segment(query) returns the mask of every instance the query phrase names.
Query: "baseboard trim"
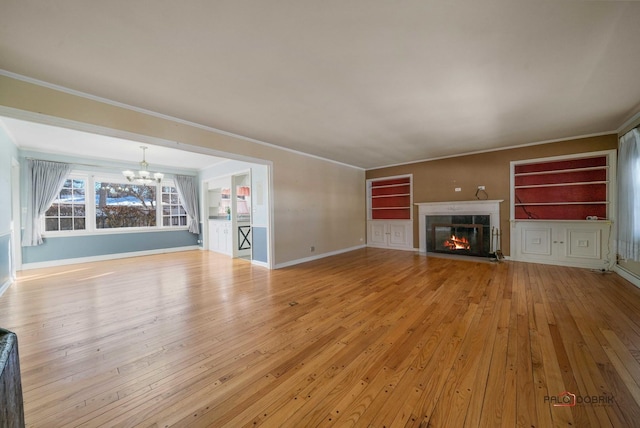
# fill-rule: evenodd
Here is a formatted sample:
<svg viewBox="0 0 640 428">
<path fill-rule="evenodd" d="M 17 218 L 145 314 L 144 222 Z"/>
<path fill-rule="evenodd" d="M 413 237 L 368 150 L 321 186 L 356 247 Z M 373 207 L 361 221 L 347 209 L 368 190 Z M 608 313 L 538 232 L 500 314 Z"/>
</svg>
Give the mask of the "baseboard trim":
<svg viewBox="0 0 640 428">
<path fill-rule="evenodd" d="M 637 287 L 640 288 L 640 278 L 634 274 L 625 269 L 618 265 L 613 266 L 613 271 Z"/>
<path fill-rule="evenodd" d="M 12 282 L 10 279 L 9 281 L 7 281 L 3 284 L 0 287 L 0 298 L 6 290 L 11 286 Z"/>
<path fill-rule="evenodd" d="M 407 247 L 393 247 L 382 245 L 371 244 L 367 244 L 366 246 L 372 248 L 376 248 L 393 250 L 408 251 L 415 252 L 419 252 L 419 248 Z"/>
<path fill-rule="evenodd" d="M 49 261 L 45 262 L 25 263 L 22 264 L 21 270 L 26 270 L 44 268 L 65 265 L 85 263 L 111 260 L 134 257 L 161 254 L 194 250 L 198 250 L 200 246 L 187 246 L 185 247 L 178 247 L 163 249 L 151 250 L 135 252 L 121 253 L 97 256 L 77 258 Z"/>
<path fill-rule="evenodd" d="M 366 245 L 361 245 L 334 251 L 320 254 L 313 256 L 294 260 L 282 263 L 276 264 L 274 268 L 277 269 L 283 268 L 316 260 L 348 252 L 364 248 L 366 248 Z"/>
<path fill-rule="evenodd" d="M 268 263 L 260 261 L 255 260 L 251 260 L 251 264 L 254 265 L 267 268 L 268 270 L 269 268 L 269 267 Z"/>
</svg>

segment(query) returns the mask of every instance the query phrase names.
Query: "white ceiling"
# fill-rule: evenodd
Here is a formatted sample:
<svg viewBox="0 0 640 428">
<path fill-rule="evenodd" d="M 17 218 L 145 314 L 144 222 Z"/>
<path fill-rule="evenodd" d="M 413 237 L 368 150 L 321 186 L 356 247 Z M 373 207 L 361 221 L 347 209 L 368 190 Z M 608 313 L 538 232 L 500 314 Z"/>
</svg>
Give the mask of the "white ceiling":
<svg viewBox="0 0 640 428">
<path fill-rule="evenodd" d="M 170 1 L 0 0 L 0 69 L 277 145 L 366 168 L 584 135 L 615 131 L 640 108 L 640 1 L 473 0 L 332 0 L 320 1 L 270 0 L 228 1 L 196 0 Z"/>
<path fill-rule="evenodd" d="M 74 130 L 29 122 L 10 118 L 0 117 L 0 124 L 9 134 L 12 139 L 22 150 L 67 155 L 87 159 L 109 160 L 133 168 L 142 160 L 143 154 L 141 147 L 147 147 L 145 156 L 151 170 L 157 171 L 163 167 L 198 170 L 209 167 L 226 160 L 217 157 L 155 145 Z"/>
</svg>

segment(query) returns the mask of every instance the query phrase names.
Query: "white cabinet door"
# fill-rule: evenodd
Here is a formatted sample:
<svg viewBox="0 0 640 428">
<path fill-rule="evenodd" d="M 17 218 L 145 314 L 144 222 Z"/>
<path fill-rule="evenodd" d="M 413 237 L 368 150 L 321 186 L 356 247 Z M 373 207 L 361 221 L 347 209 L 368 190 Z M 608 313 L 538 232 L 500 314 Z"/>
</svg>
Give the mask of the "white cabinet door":
<svg viewBox="0 0 640 428">
<path fill-rule="evenodd" d="M 208 236 L 209 238 L 209 250 L 212 251 L 219 251 L 218 233 L 217 226 L 218 228 L 218 223 L 214 221 L 210 221 L 209 224 Z"/>
<path fill-rule="evenodd" d="M 413 250 L 413 226 L 412 221 L 392 220 L 368 220 L 367 237 L 367 242 L 368 246 Z"/>
<path fill-rule="evenodd" d="M 547 258 L 552 256 L 552 235 L 553 231 L 551 227 L 537 226 L 523 226 L 520 231 L 521 242 L 520 243 L 520 253 L 526 257 L 543 257 Z"/>
<path fill-rule="evenodd" d="M 393 247 L 399 248 L 403 248 L 412 247 L 413 242 L 409 242 L 409 235 L 412 239 L 412 234 L 408 226 L 404 221 L 400 223 L 388 223 L 388 246 Z"/>
<path fill-rule="evenodd" d="M 232 249 L 231 222 L 225 222 L 222 226 L 220 231 L 221 241 L 221 252 L 231 255 Z"/>
<path fill-rule="evenodd" d="M 209 221 L 209 250 L 231 255 L 232 247 L 231 222 L 225 221 Z"/>
<path fill-rule="evenodd" d="M 369 222 L 369 226 L 368 243 L 373 245 L 386 246 L 387 244 L 386 226 L 387 226 L 385 222 L 372 221 Z"/>
<path fill-rule="evenodd" d="M 601 243 L 602 229 L 588 229 L 571 227 L 565 229 L 564 239 L 566 247 L 566 252 L 565 256 L 569 259 L 579 259 L 584 260 L 588 259 L 593 260 L 600 260 L 602 253 L 601 249 L 602 245 Z"/>
</svg>

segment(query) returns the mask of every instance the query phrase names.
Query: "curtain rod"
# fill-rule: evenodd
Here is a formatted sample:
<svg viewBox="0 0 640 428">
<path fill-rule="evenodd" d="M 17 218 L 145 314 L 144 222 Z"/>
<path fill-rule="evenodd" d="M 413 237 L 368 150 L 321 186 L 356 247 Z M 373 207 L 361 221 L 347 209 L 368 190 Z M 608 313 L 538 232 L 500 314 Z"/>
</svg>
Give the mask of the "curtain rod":
<svg viewBox="0 0 640 428">
<path fill-rule="evenodd" d="M 73 162 L 66 162 L 54 161 L 43 159 L 36 158 L 32 157 L 26 157 L 25 160 L 37 160 L 50 162 L 67 164 L 75 166 L 80 166 L 97 168 L 110 169 L 115 170 L 121 167 L 113 167 L 102 165 L 92 164 Z M 172 173 L 167 174 L 174 175 L 183 175 L 188 176 L 197 177 L 197 175 L 184 174 Z"/>
<path fill-rule="evenodd" d="M 110 168 L 110 167 L 92 164 L 79 163 L 73 162 L 67 162 L 53 161 L 45 159 L 42 159 L 30 157 L 27 157 L 24 159 L 29 160 L 36 160 L 50 162 L 67 164 L 72 165 L 83 166 L 101 168 Z"/>
</svg>

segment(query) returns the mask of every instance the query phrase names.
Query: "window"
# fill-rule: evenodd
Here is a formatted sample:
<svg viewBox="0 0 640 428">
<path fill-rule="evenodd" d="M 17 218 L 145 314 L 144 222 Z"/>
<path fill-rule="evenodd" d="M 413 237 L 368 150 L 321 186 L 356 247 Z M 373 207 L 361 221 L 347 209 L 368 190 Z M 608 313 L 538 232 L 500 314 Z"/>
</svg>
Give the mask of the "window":
<svg viewBox="0 0 640 428">
<path fill-rule="evenodd" d="M 92 177 L 86 172 L 75 171 L 65 182 L 58 196 L 46 212 L 43 220 L 45 232 L 51 234 L 87 233 L 98 231 L 104 232 L 131 229 L 187 228 L 188 218 L 180 199 L 176 188 L 171 180 L 166 180 L 160 185 L 151 185 L 147 186 L 128 183 L 121 176 L 111 175 Z"/>
<path fill-rule="evenodd" d="M 187 226 L 187 215 L 182 205 L 176 188 L 172 186 L 162 186 L 162 208 L 163 226 Z"/>
<path fill-rule="evenodd" d="M 54 201 L 45 214 L 45 231 L 62 231 L 85 230 L 86 226 L 86 213 L 85 198 L 86 180 L 78 178 L 71 178 L 66 180 L 58 196 Z"/>
<path fill-rule="evenodd" d="M 618 253 L 621 259 L 640 261 L 640 135 L 640 129 L 634 128 L 620 138 L 619 155 L 618 186 Z"/>
<path fill-rule="evenodd" d="M 114 182 L 96 181 L 94 185 L 95 193 L 95 224 L 97 229 L 137 227 L 151 227 L 156 226 L 156 186 L 134 185 Z"/>
</svg>

